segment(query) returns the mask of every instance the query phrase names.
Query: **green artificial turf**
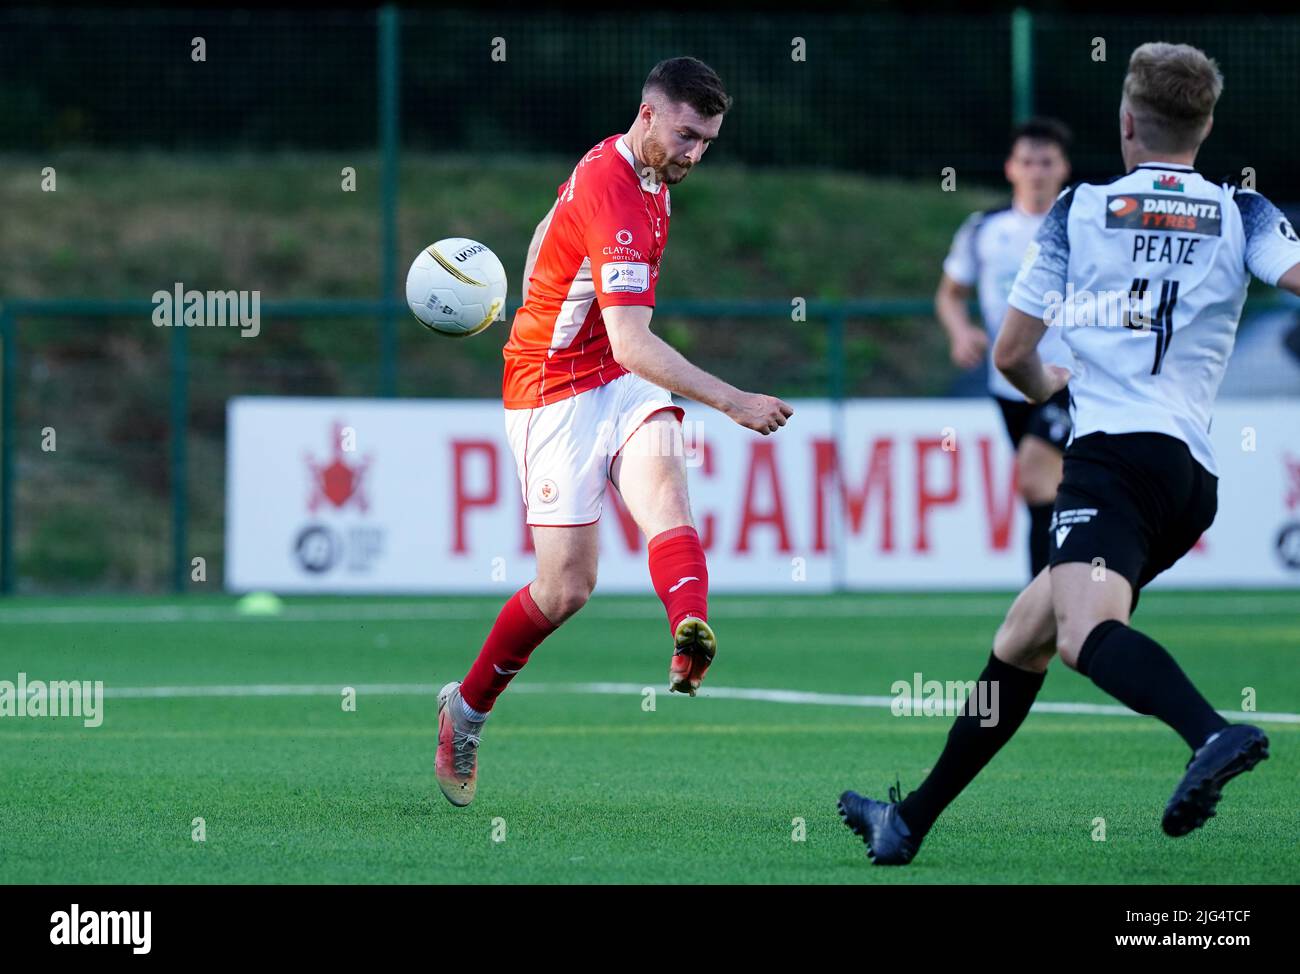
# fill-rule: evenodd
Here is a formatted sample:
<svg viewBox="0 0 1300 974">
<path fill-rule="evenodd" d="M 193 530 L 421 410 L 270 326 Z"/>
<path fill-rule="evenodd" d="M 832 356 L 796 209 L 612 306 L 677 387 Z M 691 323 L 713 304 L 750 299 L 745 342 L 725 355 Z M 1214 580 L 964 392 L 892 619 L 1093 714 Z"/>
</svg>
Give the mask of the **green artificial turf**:
<svg viewBox="0 0 1300 974">
<path fill-rule="evenodd" d="M 1160 813 L 1189 756 L 1173 732 L 1148 717 L 1038 713 L 937 824 L 915 862 L 905 869 L 874 868 L 835 814 L 835 798 L 847 786 L 881 798 L 897 774 L 906 790 L 918 784 L 945 741 L 948 717 L 897 717 L 881 706 L 669 696 L 667 627 L 656 600 L 600 596 L 540 648 L 485 727 L 477 801 L 463 810 L 447 805 L 432 780 L 436 687 L 464 675 L 498 606 L 498 599 L 290 599 L 278 618 L 240 618 L 231 599 L 19 599 L 0 604 L 0 679 L 103 679 L 109 694 L 137 688 L 262 687 L 266 695 L 107 697 L 102 726 L 87 729 L 78 718 L 0 718 L 0 883 L 724 882 L 947 883 L 1293 883 L 1300 879 L 1300 723 L 1262 722 L 1272 741 L 1272 758 L 1228 786 L 1217 818 L 1189 837 L 1171 841 L 1159 829 Z M 705 685 L 882 697 L 898 679 L 974 680 L 1009 596 L 975 594 L 713 599 L 720 653 Z M 1258 711 L 1300 714 L 1300 593 L 1147 593 L 1134 624 L 1166 644 L 1217 708 L 1239 710 L 1245 688 L 1254 688 Z M 1088 681 L 1055 663 L 1039 701 L 1113 704 Z M 355 713 L 342 707 L 342 687 L 358 688 Z M 573 684 L 620 683 L 599 694 Z M 202 817 L 206 841 L 193 841 L 193 821 Z M 640 688 L 656 687 L 653 712 Z"/>
</svg>

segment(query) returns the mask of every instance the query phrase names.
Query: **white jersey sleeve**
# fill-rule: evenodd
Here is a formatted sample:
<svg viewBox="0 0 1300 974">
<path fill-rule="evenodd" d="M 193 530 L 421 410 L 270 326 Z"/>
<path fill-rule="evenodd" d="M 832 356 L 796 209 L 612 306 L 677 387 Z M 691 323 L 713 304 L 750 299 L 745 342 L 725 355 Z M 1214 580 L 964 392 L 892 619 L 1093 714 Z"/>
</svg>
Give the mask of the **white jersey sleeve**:
<svg viewBox="0 0 1300 974">
<path fill-rule="evenodd" d="M 1068 218 L 1075 188 L 1070 188 L 1062 192 L 1047 215 L 1034 240 L 1027 249 L 1008 298 L 1008 305 L 1046 323 L 1049 310 L 1060 305 L 1061 297 L 1066 289 L 1069 267 L 1070 248 Z"/>
<path fill-rule="evenodd" d="M 981 211 L 971 215 L 963 222 L 954 236 L 949 252 L 943 263 L 943 272 L 950 279 L 960 285 L 970 287 L 975 285 L 979 274 L 978 260 L 975 248 L 975 240 L 978 227 L 984 215 Z"/>
<path fill-rule="evenodd" d="M 1300 263 L 1300 237 L 1281 211 L 1265 197 L 1253 191 L 1238 190 L 1234 196 L 1241 215 L 1246 246 L 1245 265 L 1255 277 L 1271 286 L 1275 286 L 1283 274 L 1292 267 Z"/>
</svg>

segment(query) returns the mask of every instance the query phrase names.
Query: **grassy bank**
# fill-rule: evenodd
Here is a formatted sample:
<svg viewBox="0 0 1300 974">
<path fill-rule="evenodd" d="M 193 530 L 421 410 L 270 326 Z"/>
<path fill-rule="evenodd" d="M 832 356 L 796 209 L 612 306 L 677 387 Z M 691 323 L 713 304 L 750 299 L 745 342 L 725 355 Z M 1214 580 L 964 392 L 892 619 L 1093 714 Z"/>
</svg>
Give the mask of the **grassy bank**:
<svg viewBox="0 0 1300 974">
<path fill-rule="evenodd" d="M 188 156 L 153 154 L 64 154 L 50 158 L 0 157 L 0 297 L 145 299 L 179 281 L 188 288 L 260 290 L 262 299 L 375 297 L 380 289 L 379 173 L 376 158 L 350 155 Z M 142 317 L 24 320 L 20 340 L 16 524 L 21 576 L 37 588 L 156 587 L 167 577 L 170 508 L 168 467 L 170 334 Z M 988 189 L 942 193 L 937 179 L 920 184 L 874 180 L 831 171 L 752 170 L 705 166 L 673 191 L 673 230 L 662 273 L 661 299 L 828 299 L 923 296 L 931 292 L 952 231 L 966 213 L 1000 198 Z M 378 388 L 378 323 L 372 320 L 271 320 L 252 341 L 220 328 L 191 330 L 188 423 L 192 546 L 211 554 L 221 550 L 224 470 L 224 403 L 234 394 L 370 395 Z M 422 245 L 445 236 L 470 236 L 492 245 L 511 273 L 511 299 L 517 301 L 524 254 L 533 229 L 571 169 L 572 160 L 454 158 L 407 155 L 401 173 L 399 274 Z M 697 362 L 740 385 L 787 396 L 825 394 L 828 369 L 825 323 L 743 318 L 697 319 L 660 315 L 655 328 Z M 845 363 L 850 394 L 929 394 L 943 391 L 952 377 L 937 326 L 926 317 L 849 322 Z M 404 315 L 399 325 L 399 389 L 404 396 L 498 396 L 504 326 L 468 342 L 447 344 Z M 58 451 L 40 449 L 45 428 L 57 430 Z M 54 168 L 55 191 L 42 191 L 42 169 Z M 355 191 L 343 191 L 343 168 L 355 169 Z M 211 555 L 208 569 L 219 578 L 220 555 Z"/>
</svg>

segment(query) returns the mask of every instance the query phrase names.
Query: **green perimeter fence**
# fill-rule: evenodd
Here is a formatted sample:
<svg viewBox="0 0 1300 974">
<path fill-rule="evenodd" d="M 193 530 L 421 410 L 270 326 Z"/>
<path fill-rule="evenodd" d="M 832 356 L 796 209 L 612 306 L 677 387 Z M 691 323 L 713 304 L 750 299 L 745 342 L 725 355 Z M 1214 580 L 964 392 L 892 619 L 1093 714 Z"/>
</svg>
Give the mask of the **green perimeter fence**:
<svg viewBox="0 0 1300 974">
<path fill-rule="evenodd" d="M 714 65 L 736 100 L 723 137 L 710 152 L 722 164 L 829 167 L 879 175 L 928 178 L 946 165 L 977 179 L 998 180 L 1010 126 L 1033 111 L 1062 117 L 1078 134 L 1074 168 L 1085 179 L 1113 175 L 1120 86 L 1130 50 L 1146 40 L 1196 43 L 1220 61 L 1227 83 L 1203 167 L 1216 176 L 1252 166 L 1263 188 L 1290 185 L 1300 170 L 1300 84 L 1300 16 L 1271 17 L 1228 10 L 1214 17 L 1136 8 L 1132 14 L 1032 12 L 961 14 L 762 12 L 727 14 L 623 8 L 574 11 L 386 8 L 376 10 L 0 10 L 0 151 L 47 152 L 77 147 L 194 151 L 351 150 L 373 144 L 380 130 L 416 151 L 571 156 L 631 118 L 630 101 L 652 64 L 665 57 L 690 53 Z"/>
<path fill-rule="evenodd" d="M 464 392 L 420 384 L 427 357 L 445 356 L 446 340 L 419 333 L 403 344 L 424 354 L 403 355 L 402 367 L 385 360 L 375 339 L 376 322 L 409 315 L 404 304 L 377 300 L 263 301 L 259 336 L 246 343 L 235 328 L 154 326 L 152 301 L 49 300 L 4 302 L 0 307 L 0 592 L 117 589 L 189 591 L 192 557 L 203 555 L 212 582 L 224 568 L 225 402 L 233 395 L 392 396 L 398 386 L 428 396 Z M 655 310 L 677 341 L 710 362 L 724 360 L 741 327 L 758 354 L 721 370 L 736 384 L 785 396 L 816 395 L 838 400 L 859 393 L 867 373 L 892 373 L 900 388 L 917 388 L 924 365 L 906 347 L 918 330 L 933 338 L 929 300 L 813 301 L 796 309 L 783 302 L 664 301 Z M 275 337 L 332 328 L 350 333 L 352 354 L 326 363 L 276 356 Z M 883 351 L 869 329 L 885 320 L 897 325 L 899 344 Z M 132 352 L 108 364 L 95 353 L 102 343 L 129 340 Z M 488 354 L 499 354 L 499 344 L 484 342 Z"/>
<path fill-rule="evenodd" d="M 933 179 L 946 166 L 996 183 L 1010 124 L 1034 112 L 1060 115 L 1076 130 L 1075 175 L 1094 179 L 1114 169 L 1115 105 L 1129 49 L 1147 39 L 1200 43 L 1220 60 L 1229 81 L 1203 169 L 1217 176 L 1255 169 L 1261 190 L 1285 200 L 1300 158 L 1299 19 L 1155 18 L 1028 14 L 913 18 L 886 15 L 624 16 L 399 10 L 391 6 L 375 11 L 0 11 L 0 151 L 35 155 L 87 148 L 207 152 L 378 147 L 381 286 L 373 297 L 263 302 L 266 334 L 246 343 L 225 329 L 152 328 L 150 301 L 0 299 L 3 357 L 0 432 L 0 592 L 103 589 L 188 589 L 192 554 L 204 552 L 213 581 L 222 571 L 225 400 L 238 394 L 484 396 L 484 362 L 500 354 L 490 343 L 470 343 L 477 370 L 449 368 L 444 343 L 417 340 L 400 295 L 399 163 L 401 148 L 481 156 L 502 151 L 570 156 L 627 113 L 627 97 L 658 58 L 689 51 L 716 65 L 739 106 L 710 159 L 747 165 L 814 166 Z M 664 301 L 655 326 L 700 362 L 720 362 L 742 339 L 750 354 L 723 372 L 736 384 L 784 395 L 926 394 L 946 391 L 926 369 L 941 341 L 926 300 L 808 301 L 806 322 L 793 327 L 788 302 Z M 201 67 L 189 57 L 194 35 L 204 36 L 208 54 Z M 330 335 L 329 354 L 299 355 L 319 335 Z M 503 60 L 491 56 L 497 37 L 505 41 Z"/>
</svg>

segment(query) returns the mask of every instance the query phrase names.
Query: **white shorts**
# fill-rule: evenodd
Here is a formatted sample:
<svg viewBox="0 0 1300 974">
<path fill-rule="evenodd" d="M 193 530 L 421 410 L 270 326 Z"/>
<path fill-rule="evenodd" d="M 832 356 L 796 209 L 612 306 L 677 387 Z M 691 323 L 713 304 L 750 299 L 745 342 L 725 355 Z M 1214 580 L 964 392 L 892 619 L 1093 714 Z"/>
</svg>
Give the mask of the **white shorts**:
<svg viewBox="0 0 1300 974">
<path fill-rule="evenodd" d="M 625 443 L 651 415 L 669 409 L 681 420 L 685 411 L 673 404 L 669 392 L 630 372 L 606 384 L 553 403 L 530 409 L 505 409 L 506 433 L 515 459 L 529 524 L 537 526 L 577 526 L 595 523 L 601 516 L 605 491 L 613 463 Z"/>
</svg>

